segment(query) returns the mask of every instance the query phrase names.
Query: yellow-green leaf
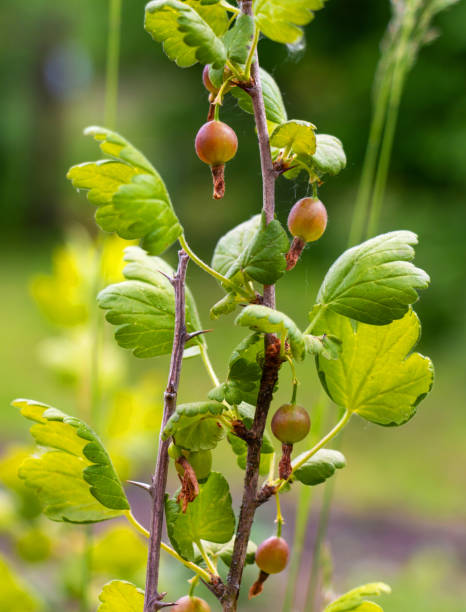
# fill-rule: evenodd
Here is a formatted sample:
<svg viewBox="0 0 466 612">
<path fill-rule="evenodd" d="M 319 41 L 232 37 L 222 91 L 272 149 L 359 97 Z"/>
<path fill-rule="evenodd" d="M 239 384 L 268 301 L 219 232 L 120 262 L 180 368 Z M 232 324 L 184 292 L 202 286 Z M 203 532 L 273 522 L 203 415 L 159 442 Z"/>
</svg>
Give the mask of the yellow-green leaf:
<svg viewBox="0 0 466 612">
<path fill-rule="evenodd" d="M 383 612 L 383 610 L 378 604 L 364 599 L 366 597 L 373 597 L 391 593 L 391 589 L 387 584 L 380 582 L 369 583 L 353 589 L 342 595 L 332 602 L 325 608 L 324 612 Z"/>
<path fill-rule="evenodd" d="M 144 592 L 129 582 L 114 580 L 104 586 L 102 591 L 99 596 L 100 604 L 98 608 L 98 612 L 143 612 L 144 602 Z"/>
<path fill-rule="evenodd" d="M 104 231 L 115 232 L 123 238 L 129 240 L 143 238 L 146 249 L 155 254 L 161 253 L 172 244 L 182 234 L 182 228 L 173 210 L 169 195 L 162 178 L 146 158 L 126 140 L 118 134 L 101 127 L 91 127 L 86 129 L 85 133 L 93 136 L 99 142 L 102 152 L 112 158 L 73 166 L 66 175 L 76 188 L 88 191 L 88 200 L 97 206 L 96 221 Z"/>
<path fill-rule="evenodd" d="M 402 318 L 384 326 L 377 326 L 353 322 L 349 319 L 336 313 L 328 312 L 319 320 L 318 329 L 334 334 L 343 342 L 339 359 L 330 361 L 317 356 L 317 365 L 320 377 L 327 392 L 334 402 L 368 420 L 381 425 L 401 425 L 414 416 L 418 404 L 430 391 L 433 381 L 433 366 L 430 359 L 418 353 L 411 352 L 420 337 L 420 324 L 416 313 L 411 310 Z"/>
<path fill-rule="evenodd" d="M 301 27 L 307 25 L 314 17 L 313 11 L 323 9 L 325 0 L 255 0 L 254 5 L 254 10 L 256 22 L 261 31 L 268 37 L 277 42 L 284 43 L 284 44 L 297 42 L 303 35 Z"/>
<path fill-rule="evenodd" d="M 21 414 L 36 423 L 31 427 L 31 433 L 42 452 L 25 459 L 18 474 L 36 493 L 43 507 L 43 513 L 52 520 L 79 523 L 98 522 L 119 516 L 124 510 L 129 509 L 129 504 L 121 484 L 108 455 L 97 435 L 82 421 L 74 417 L 69 416 L 54 408 L 33 400 L 18 399 L 13 402 L 14 406 L 20 408 Z"/>
<path fill-rule="evenodd" d="M 276 127 L 272 133 L 270 139 L 270 144 L 274 147 L 291 151 L 297 154 L 312 155 L 316 152 L 316 137 L 315 132 L 316 126 L 309 122 L 300 120 L 290 120 Z"/>
</svg>

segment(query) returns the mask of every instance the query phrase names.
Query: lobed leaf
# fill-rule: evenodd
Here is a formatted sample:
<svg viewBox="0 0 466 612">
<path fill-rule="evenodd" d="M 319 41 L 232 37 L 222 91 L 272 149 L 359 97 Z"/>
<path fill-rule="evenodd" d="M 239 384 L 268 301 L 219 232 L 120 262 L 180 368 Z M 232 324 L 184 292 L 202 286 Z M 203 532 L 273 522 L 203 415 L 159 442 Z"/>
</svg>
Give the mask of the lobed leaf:
<svg viewBox="0 0 466 612">
<path fill-rule="evenodd" d="M 168 535 L 173 546 L 182 557 L 194 562 L 196 555 L 193 544 L 203 541 L 218 543 L 228 543 L 233 536 L 235 527 L 235 518 L 232 506 L 232 500 L 227 480 L 219 473 L 211 472 L 206 482 L 200 485 L 200 492 L 194 501 L 189 504 L 185 513 L 181 512 L 178 502 L 173 499 L 166 498 L 166 518 Z"/>
<path fill-rule="evenodd" d="M 99 596 L 100 605 L 97 612 L 143 612 L 144 602 L 144 592 L 132 584 L 128 582 L 120 580 L 115 580 L 105 584 Z"/>
<path fill-rule="evenodd" d="M 118 326 L 115 335 L 118 344 L 124 348 L 132 349 L 136 357 L 145 358 L 169 354 L 172 350 L 175 315 L 175 304 L 173 287 L 166 276 L 172 277 L 175 271 L 163 260 L 158 257 L 148 255 L 143 249 L 133 246 L 125 250 L 125 259 L 128 263 L 124 270 L 124 275 L 127 280 L 120 283 L 110 285 L 100 292 L 97 298 L 99 306 L 106 311 L 106 319 L 113 325 Z M 191 332 L 202 329 L 194 300 L 188 288 L 186 294 L 186 315 L 187 331 Z M 197 338 L 192 342 L 199 343 L 204 341 Z"/>
<path fill-rule="evenodd" d="M 252 304 L 245 307 L 235 320 L 235 324 L 241 326 L 248 327 L 253 330 L 265 333 L 275 333 L 280 337 L 287 338 L 290 344 L 291 352 L 296 359 L 301 360 L 304 358 L 305 350 L 305 344 L 303 335 L 292 319 L 283 313 L 265 306 Z"/>
<path fill-rule="evenodd" d="M 314 154 L 309 155 L 304 152 L 298 154 L 292 163 L 297 166 L 284 173 L 285 178 L 294 179 L 303 169 L 308 173 L 310 182 L 319 182 L 323 180 L 326 175 L 335 176 L 346 167 L 346 156 L 341 141 L 334 136 L 323 134 L 316 134 L 316 145 Z"/>
<path fill-rule="evenodd" d="M 229 361 L 229 370 L 226 382 L 221 385 L 210 392 L 209 397 L 218 401 L 222 401 L 226 400 L 230 405 L 238 405 L 242 402 L 249 404 L 255 405 L 256 403 L 262 371 L 262 364 L 264 352 L 264 341 L 260 334 L 253 334 L 246 337 L 233 351 Z"/>
<path fill-rule="evenodd" d="M 234 279 L 239 274 L 246 276 L 246 280 L 250 279 L 265 284 L 273 284 L 286 272 L 286 254 L 289 248 L 289 240 L 286 232 L 279 221 L 274 219 L 267 226 L 264 219 L 243 250 L 228 270 L 226 277 Z"/>
<path fill-rule="evenodd" d="M 88 190 L 88 200 L 97 206 L 96 221 L 104 231 L 115 232 L 121 237 L 128 240 L 143 238 L 146 246 L 153 254 L 159 254 L 171 245 L 182 233 L 182 228 L 174 212 L 167 189 L 161 177 L 146 158 L 126 140 L 118 134 L 101 127 L 90 127 L 85 130 L 85 134 L 91 135 L 99 142 L 102 152 L 112 158 L 73 166 L 68 172 L 67 177 L 77 189 Z"/>
<path fill-rule="evenodd" d="M 209 450 L 215 448 L 220 440 L 224 437 L 225 431 L 221 422 L 218 418 L 226 408 L 224 404 L 212 401 L 206 401 L 178 405 L 175 412 L 168 421 L 163 431 L 163 439 L 173 438 L 177 446 L 189 450 L 194 451 Z"/>
<path fill-rule="evenodd" d="M 234 25 L 225 35 L 223 40 L 227 50 L 228 58 L 232 61 L 239 64 L 245 64 L 247 60 L 251 46 L 252 40 L 254 33 L 254 19 L 248 15 L 241 14 L 236 20 Z"/>
<path fill-rule="evenodd" d="M 297 154 L 312 155 L 316 152 L 316 137 L 315 132 L 316 126 L 309 122 L 300 120 L 289 120 L 277 126 L 272 133 L 270 139 L 271 146 L 292 151 Z"/>
<path fill-rule="evenodd" d="M 221 37 L 227 32 L 229 25 L 229 17 L 228 13 L 221 3 L 217 0 L 215 2 L 202 0 L 182 0 L 187 4 L 193 8 L 212 29 L 217 36 Z"/>
<path fill-rule="evenodd" d="M 426 272 L 414 266 L 411 262 L 415 254 L 412 245 L 417 244 L 417 236 L 409 231 L 401 230 L 380 235 L 366 241 L 346 251 L 336 260 L 327 273 L 318 293 L 317 304 L 358 321 L 375 325 L 385 325 L 403 316 L 418 298 L 417 290 L 426 288 L 431 280 Z"/>
<path fill-rule="evenodd" d="M 275 124 L 281 124 L 287 120 L 287 115 L 282 96 L 279 88 L 273 77 L 268 73 L 264 69 L 260 68 L 260 75 L 265 108 L 267 120 Z M 250 114 L 254 114 L 251 98 L 247 92 L 238 87 L 234 87 L 231 92 L 237 99 L 241 109 Z"/>
<path fill-rule="evenodd" d="M 199 61 L 204 64 L 211 64 L 215 67 L 220 67 L 224 65 L 226 60 L 226 50 L 224 44 L 209 24 L 190 4 L 176 0 L 153 0 L 146 5 L 145 12 L 145 28 L 155 41 L 163 44 L 163 48 L 168 57 L 181 67 L 190 67 Z M 205 11 L 217 10 L 218 7 L 206 7 Z M 208 17 L 204 11 L 204 16 Z"/>
<path fill-rule="evenodd" d="M 295 43 L 301 38 L 303 34 L 302 30 L 299 26 L 307 25 L 314 17 L 313 11 L 323 9 L 325 0 L 285 0 L 255 0 L 254 5 L 255 20 L 261 31 L 269 38 L 277 42 L 286 44 L 291 43 Z"/>
<path fill-rule="evenodd" d="M 346 466 L 346 460 L 343 454 L 339 451 L 327 449 L 320 449 L 300 467 L 294 473 L 294 477 L 302 483 L 309 486 L 314 486 L 323 483 L 335 473 L 336 469 L 340 469 Z M 293 464 L 297 464 L 306 453 L 303 453 L 294 459 Z"/>
<path fill-rule="evenodd" d="M 12 404 L 20 409 L 22 415 L 36 423 L 31 428 L 31 432 L 38 446 L 47 449 L 42 454 L 26 458 L 19 471 L 19 476 L 34 490 L 43 506 L 43 513 L 52 520 L 79 523 L 98 522 L 119 516 L 123 510 L 129 509 L 129 504 L 118 476 L 102 443 L 95 433 L 81 420 L 67 415 L 56 409 L 33 400 L 17 399 Z"/>
<path fill-rule="evenodd" d="M 320 378 L 328 394 L 334 402 L 372 422 L 382 425 L 401 425 L 414 416 L 418 404 L 429 392 L 433 383 L 433 366 L 430 359 L 418 353 L 410 353 L 420 337 L 420 323 L 414 311 L 410 310 L 403 318 L 384 326 L 376 326 L 358 323 L 353 326 L 350 319 L 328 311 L 319 322 L 319 326 L 336 334 L 342 341 L 341 357 L 335 361 L 323 360 L 317 355 L 317 366 Z"/>
<path fill-rule="evenodd" d="M 215 248 L 212 261 L 212 267 L 218 272 L 227 277 L 230 268 L 236 267 L 236 262 L 241 258 L 243 253 L 253 239 L 261 225 L 261 215 L 258 214 L 235 227 L 220 238 Z"/>
</svg>

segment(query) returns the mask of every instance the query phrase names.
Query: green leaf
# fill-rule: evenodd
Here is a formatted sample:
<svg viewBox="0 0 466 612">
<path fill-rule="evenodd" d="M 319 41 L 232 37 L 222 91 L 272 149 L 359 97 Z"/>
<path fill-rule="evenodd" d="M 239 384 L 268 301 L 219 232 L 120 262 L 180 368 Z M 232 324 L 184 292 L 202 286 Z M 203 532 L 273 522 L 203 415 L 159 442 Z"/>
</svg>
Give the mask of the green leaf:
<svg viewBox="0 0 466 612">
<path fill-rule="evenodd" d="M 99 596 L 100 605 L 97 612 L 143 612 L 144 602 L 144 592 L 132 584 L 126 581 L 114 580 L 104 586 Z"/>
<path fill-rule="evenodd" d="M 227 49 L 228 58 L 232 61 L 239 64 L 245 64 L 247 60 L 254 34 L 254 22 L 253 18 L 242 13 L 237 19 L 233 28 L 230 29 L 225 35 L 223 40 Z"/>
<path fill-rule="evenodd" d="M 348 611 L 361 612 L 383 612 L 382 608 L 373 602 L 367 601 L 363 598 L 378 596 L 385 594 L 390 594 L 391 590 L 389 586 L 381 582 L 371 583 L 355 588 L 341 596 L 326 607 L 324 612 L 344 612 Z"/>
<path fill-rule="evenodd" d="M 210 2 L 203 0 L 182 0 L 187 4 L 193 8 L 212 29 L 217 36 L 222 36 L 228 30 L 229 22 L 229 16 L 227 11 L 217 0 L 214 2 Z"/>
<path fill-rule="evenodd" d="M 270 464 L 275 450 L 272 442 L 268 433 L 264 431 L 263 441 L 261 451 L 259 471 L 261 475 L 265 475 L 269 473 Z M 237 462 L 240 468 L 245 470 L 246 466 L 248 447 L 245 441 L 230 433 L 227 437 L 233 451 L 237 457 Z M 247 429 L 251 429 L 253 422 L 256 407 L 243 401 L 238 407 L 238 411 L 243 422 Z"/>
<path fill-rule="evenodd" d="M 228 441 L 230 444 L 234 453 L 237 457 L 237 463 L 241 470 L 245 470 L 246 468 L 248 447 L 245 441 L 230 433 L 227 437 Z M 264 476 L 269 473 L 270 465 L 274 449 L 271 441 L 267 434 L 264 434 L 264 441 L 261 450 L 259 470 L 260 475 Z"/>
<path fill-rule="evenodd" d="M 312 169 L 319 179 L 328 174 L 332 176 L 336 175 L 346 167 L 346 157 L 342 143 L 339 139 L 334 136 L 325 134 L 316 134 L 316 150 L 312 158 Z"/>
<path fill-rule="evenodd" d="M 262 88 L 267 120 L 276 124 L 281 124 L 287 120 L 287 115 L 280 89 L 272 76 L 261 68 L 260 73 Z M 234 87 L 231 92 L 237 99 L 241 109 L 250 114 L 254 114 L 251 98 L 248 93 L 239 87 Z"/>
<path fill-rule="evenodd" d="M 299 468 L 294 473 L 294 477 L 302 483 L 309 486 L 314 486 L 322 483 L 329 478 L 335 473 L 336 469 L 340 469 L 346 466 L 346 460 L 343 454 L 339 451 L 327 449 L 320 449 Z M 303 453 L 293 460 L 294 465 L 301 460 L 306 453 Z"/>
<path fill-rule="evenodd" d="M 222 41 L 216 34 L 210 25 L 203 19 L 199 13 L 186 3 L 175 0 L 153 0 L 146 5 L 145 12 L 145 28 L 155 41 L 163 44 L 163 48 L 168 57 L 181 67 L 190 67 L 199 61 L 204 64 L 212 64 L 216 67 L 224 66 L 226 59 L 226 50 Z"/>
<path fill-rule="evenodd" d="M 224 562 L 227 567 L 230 567 L 232 558 L 235 540 L 234 536 L 229 542 L 222 544 L 209 543 L 205 548 L 210 557 L 214 559 L 219 558 Z M 255 557 L 257 546 L 251 539 L 248 543 L 245 563 L 251 565 L 255 563 Z M 202 563 L 202 556 L 199 555 L 196 559 L 196 563 Z"/>
<path fill-rule="evenodd" d="M 310 182 L 322 181 L 326 175 L 335 176 L 346 167 L 346 156 L 341 141 L 337 138 L 333 136 L 325 134 L 316 134 L 316 149 L 314 155 L 308 155 L 304 152 L 297 155 L 292 164 L 297 166 L 284 173 L 285 178 L 292 179 L 296 178 L 302 170 L 308 172 Z"/>
<path fill-rule="evenodd" d="M 14 611 L 21 612 L 36 612 L 43 608 L 34 595 L 30 592 L 28 588 L 9 566 L 6 560 L 0 555 L 0 612 L 10 612 Z"/>
<path fill-rule="evenodd" d="M 129 262 L 124 271 L 126 281 L 110 285 L 100 292 L 97 299 L 100 307 L 108 311 L 105 318 L 113 325 L 118 326 L 115 335 L 118 344 L 124 348 L 133 349 L 133 353 L 136 357 L 147 358 L 171 353 L 173 341 L 175 314 L 175 304 L 173 287 L 166 276 L 173 277 L 174 271 L 166 262 L 158 257 L 148 255 L 143 249 L 133 246 L 125 249 L 125 261 Z M 186 290 L 186 313 L 187 331 L 191 332 L 202 329 L 192 294 Z M 193 339 L 196 344 L 204 340 Z"/>
<path fill-rule="evenodd" d="M 226 315 L 234 312 L 239 303 L 244 303 L 244 297 L 236 295 L 232 291 L 226 295 L 213 306 L 210 311 L 209 315 L 211 319 L 218 319 L 222 315 Z"/>
<path fill-rule="evenodd" d="M 261 225 L 261 215 L 256 215 L 235 227 L 220 238 L 215 248 L 212 261 L 212 267 L 222 275 L 226 276 L 231 268 L 236 266 L 237 261 L 241 259 L 243 253 L 254 238 Z"/>
<path fill-rule="evenodd" d="M 31 428 L 31 432 L 38 446 L 47 450 L 41 454 L 27 458 L 19 470 L 19 475 L 36 493 L 44 508 L 44 514 L 52 520 L 79 523 L 98 522 L 119 516 L 123 510 L 129 509 L 129 504 L 119 479 L 108 455 L 97 435 L 81 420 L 67 415 L 56 409 L 33 400 L 17 399 L 12 404 L 20 409 L 22 415 L 36 423 Z"/>
<path fill-rule="evenodd" d="M 160 176 L 147 159 L 125 139 L 116 133 L 101 127 L 90 127 L 85 130 L 85 135 L 91 135 L 99 142 L 102 152 L 112 158 L 73 166 L 68 172 L 67 177 L 77 189 L 88 190 L 88 200 L 97 206 L 96 221 L 104 231 L 115 232 L 124 239 L 144 238 L 146 246 L 155 254 L 159 254 L 175 242 L 182 233 L 182 228 L 173 210 L 169 195 L 164 183 Z"/>
<path fill-rule="evenodd" d="M 307 353 L 311 355 L 320 355 L 327 359 L 337 359 L 341 352 L 341 342 L 339 339 L 332 335 L 323 334 L 322 336 L 316 336 L 305 334 L 304 339 Z"/>
<path fill-rule="evenodd" d="M 211 472 L 206 483 L 200 485 L 200 493 L 193 502 L 189 503 L 185 513 L 181 512 L 178 503 L 172 499 L 168 499 L 166 503 L 166 510 L 167 528 L 170 539 L 175 549 L 186 559 L 194 561 L 196 556 L 193 544 L 202 541 L 221 543 L 227 543 L 233 537 L 235 525 L 235 518 L 232 506 L 232 500 L 227 481 L 220 473 Z"/>
<path fill-rule="evenodd" d="M 316 126 L 309 122 L 298 120 L 289 120 L 275 128 L 271 135 L 270 142 L 271 146 L 292 151 L 297 154 L 312 155 L 316 152 L 316 137 L 315 132 Z"/>
<path fill-rule="evenodd" d="M 323 8 L 325 0 L 285 0 L 255 0 L 254 9 L 256 22 L 261 31 L 268 37 L 277 42 L 286 44 L 296 42 L 302 37 L 303 33 L 300 27 L 306 25 L 312 20 L 314 16 L 312 12 Z"/>
<path fill-rule="evenodd" d="M 318 293 L 317 303 L 338 313 L 362 322 L 375 325 L 385 325 L 403 316 L 418 298 L 417 290 L 426 288 L 430 281 L 429 276 L 422 270 L 410 263 L 415 253 L 411 245 L 417 244 L 417 236 L 409 231 L 401 230 L 379 235 L 346 251 L 336 260 L 327 273 Z"/>
<path fill-rule="evenodd" d="M 232 405 L 238 405 L 243 402 L 254 405 L 256 404 L 260 381 L 262 374 L 262 365 L 264 353 L 264 341 L 260 334 L 253 334 L 246 337 L 233 351 L 229 361 L 229 370 L 226 382 L 212 390 L 209 394 L 209 398 L 219 401 L 226 401 Z"/>
<path fill-rule="evenodd" d="M 358 323 L 353 326 L 350 320 L 335 313 L 327 312 L 324 318 L 319 321 L 319 326 L 334 333 L 342 340 L 342 349 L 340 358 L 334 362 L 317 358 L 317 366 L 320 378 L 328 394 L 334 402 L 372 422 L 382 425 L 401 425 L 414 416 L 418 404 L 430 391 L 433 381 L 433 366 L 430 359 L 412 351 L 420 336 L 420 325 L 416 313 L 411 310 L 402 318 L 384 326 L 376 326 Z"/>
<path fill-rule="evenodd" d="M 290 344 L 291 352 L 296 359 L 301 360 L 304 358 L 305 350 L 305 345 L 304 338 L 302 333 L 291 318 L 281 312 L 262 305 L 247 305 L 242 311 L 235 320 L 235 324 L 241 326 L 248 327 L 253 330 L 265 333 L 275 333 L 280 337 L 287 338 Z"/>
<path fill-rule="evenodd" d="M 225 433 L 224 427 L 218 418 L 226 408 L 224 404 L 217 402 L 212 402 L 205 401 L 178 405 L 175 412 L 170 418 L 165 427 L 163 433 L 163 440 L 173 436 L 176 445 L 182 448 L 193 451 L 209 450 L 215 448 L 220 440 L 224 437 Z"/>
<path fill-rule="evenodd" d="M 234 263 L 229 269 L 226 275 L 229 278 L 235 278 L 238 273 L 245 274 L 248 278 L 263 284 L 273 285 L 286 271 L 286 254 L 289 248 L 289 240 L 286 232 L 278 220 L 272 220 L 267 226 L 264 221 L 260 226 L 251 240 Z"/>
</svg>

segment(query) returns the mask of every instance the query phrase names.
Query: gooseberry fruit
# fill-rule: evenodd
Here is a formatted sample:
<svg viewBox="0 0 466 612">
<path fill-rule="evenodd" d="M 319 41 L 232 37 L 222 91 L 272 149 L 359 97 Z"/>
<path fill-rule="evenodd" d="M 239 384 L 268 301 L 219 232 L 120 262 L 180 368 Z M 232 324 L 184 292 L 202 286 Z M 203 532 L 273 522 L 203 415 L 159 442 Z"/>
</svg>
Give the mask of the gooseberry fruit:
<svg viewBox="0 0 466 612">
<path fill-rule="evenodd" d="M 292 244 L 286 257 L 287 261 L 287 270 L 294 268 L 306 244 L 306 243 L 318 240 L 324 232 L 327 224 L 327 212 L 325 206 L 320 200 L 314 198 L 306 197 L 297 201 L 291 209 L 288 218 L 288 227 L 290 232 L 294 237 Z"/>
<path fill-rule="evenodd" d="M 175 612 L 211 612 L 211 608 L 205 601 L 200 598 L 187 595 L 177 600 L 176 604 L 171 609 Z"/>
<path fill-rule="evenodd" d="M 223 165 L 234 157 L 237 151 L 238 143 L 237 137 L 233 129 L 222 121 L 213 120 L 205 123 L 199 130 L 195 140 L 195 146 L 198 157 L 207 164 L 213 167 Z"/>
<path fill-rule="evenodd" d="M 196 153 L 200 159 L 211 167 L 213 182 L 213 198 L 218 199 L 223 198 L 225 192 L 224 169 L 224 165 L 235 156 L 238 146 L 237 136 L 232 128 L 223 122 L 216 120 L 212 120 L 205 123 L 199 130 L 196 136 L 195 143 Z"/>
<path fill-rule="evenodd" d="M 202 80 L 204 85 L 207 90 L 208 91 L 214 95 L 218 94 L 219 88 L 215 87 L 210 78 L 209 71 L 210 66 L 206 65 L 203 70 L 202 76 Z"/>
<path fill-rule="evenodd" d="M 310 242 L 318 240 L 324 232 L 327 224 L 327 212 L 325 206 L 320 200 L 308 197 L 305 197 L 296 202 L 289 213 L 288 220 L 288 227 L 291 234 L 296 237 L 300 238 L 306 242 Z"/>
<path fill-rule="evenodd" d="M 310 431 L 310 418 L 308 413 L 305 408 L 299 405 L 291 404 L 283 404 L 275 413 L 271 422 L 271 429 L 276 438 L 284 444 L 294 444 L 304 439 Z"/>
<path fill-rule="evenodd" d="M 260 544 L 256 552 L 255 561 L 260 569 L 267 574 L 273 574 L 278 573 L 284 570 L 288 562 L 289 554 L 289 548 L 287 543 L 282 537 L 272 536 Z"/>
</svg>

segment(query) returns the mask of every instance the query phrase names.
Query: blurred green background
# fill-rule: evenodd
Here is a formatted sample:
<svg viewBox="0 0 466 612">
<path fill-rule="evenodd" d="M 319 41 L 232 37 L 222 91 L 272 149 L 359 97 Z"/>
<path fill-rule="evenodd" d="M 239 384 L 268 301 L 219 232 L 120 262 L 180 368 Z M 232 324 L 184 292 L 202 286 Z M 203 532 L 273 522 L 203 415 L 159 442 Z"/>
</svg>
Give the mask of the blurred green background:
<svg viewBox="0 0 466 612">
<path fill-rule="evenodd" d="M 328 537 L 334 557 L 336 590 L 343 590 L 359 581 L 386 580 L 395 590 L 383 603 L 386 612 L 466 611 L 466 585 L 460 581 L 466 567 L 465 498 L 465 401 L 464 352 L 466 185 L 466 4 L 464 0 L 436 19 L 439 37 L 422 52 L 408 80 L 402 102 L 380 231 L 409 228 L 419 234 L 416 263 L 430 273 L 433 282 L 416 307 L 424 326 L 419 350 L 432 356 L 437 371 L 432 395 L 420 406 L 417 417 L 400 429 L 384 429 L 355 419 L 344 442 L 349 467 L 339 475 Z M 31 276 L 51 270 L 51 254 L 70 226 L 81 222 L 94 235 L 93 207 L 69 186 L 64 175 L 71 164 L 98 157 L 95 145 L 81 134 L 84 126 L 102 123 L 104 114 L 107 2 L 38 0 L 21 3 L 4 0 L 0 12 L 0 64 L 2 88 L 0 99 L 0 198 L 2 209 L 2 299 L 0 303 L 2 380 L 0 445 L 26 438 L 25 427 L 8 403 L 16 396 L 32 397 L 73 412 L 73 397 L 42 369 L 36 346 L 52 332 L 33 304 L 28 288 Z M 348 159 L 347 169 L 318 192 L 329 210 L 329 225 L 323 240 L 309 248 L 299 265 L 278 287 L 278 305 L 303 325 L 324 272 L 345 247 L 369 126 L 372 79 L 379 55 L 379 43 L 391 13 L 388 0 L 332 0 L 306 30 L 306 46 L 298 51 L 264 40 L 260 46 L 261 63 L 272 73 L 282 89 L 289 116 L 313 121 L 321 132 L 334 134 L 343 141 Z M 207 112 L 206 93 L 200 81 L 200 66 L 182 71 L 173 64 L 142 29 L 144 0 L 124 0 L 119 103 L 117 129 L 148 156 L 163 176 L 192 247 L 208 261 L 218 236 L 260 209 L 261 188 L 257 145 L 251 117 L 241 112 L 231 98 L 227 100 L 221 117 L 235 128 L 240 142 L 238 156 L 227 167 L 227 195 L 221 203 L 212 201 L 209 171 L 194 155 L 193 139 Z M 213 361 L 223 375 L 226 358 L 242 335 L 228 317 L 214 323 L 209 338 Z M 206 325 L 210 306 L 222 295 L 216 285 L 191 265 L 188 277 Z M 186 366 L 180 397 L 185 401 L 202 399 L 210 382 L 198 373 L 198 365 L 191 360 Z M 278 181 L 277 214 L 285 222 L 291 204 L 309 190 L 304 181 L 296 183 Z M 310 361 L 299 370 L 303 385 L 301 400 L 311 408 L 320 393 Z M 263 602 L 243 604 L 242 610 L 257 610 L 280 597 L 284 580 L 268 583 Z M 216 455 L 216 466 L 230 472 L 237 498 L 242 478 L 226 451 Z M 162 386 L 168 367 L 165 359 L 142 364 L 131 362 L 132 371 L 150 370 Z M 267 506 L 260 513 L 254 536 L 259 539 L 272 531 L 273 509 Z M 173 594 L 184 594 L 184 583 L 168 564 L 164 576 Z M 292 538 L 294 496 L 285 499 L 286 531 Z M 41 583 L 28 567 L 16 566 L 36 586 Z M 143 522 L 147 517 L 143 499 L 135 496 Z M 307 546 L 310 553 L 315 521 L 310 521 Z M 173 247 L 166 257 L 173 263 L 177 253 Z M 301 568 L 304 582 L 309 564 Z"/>
</svg>

